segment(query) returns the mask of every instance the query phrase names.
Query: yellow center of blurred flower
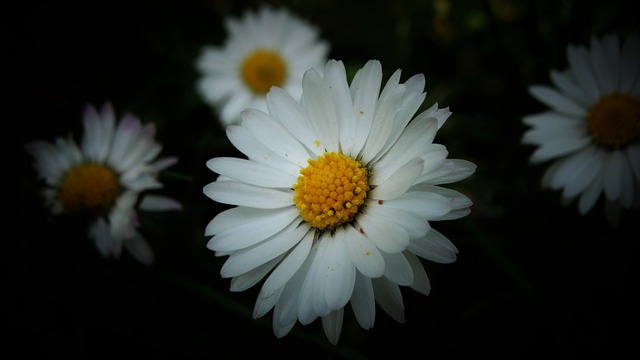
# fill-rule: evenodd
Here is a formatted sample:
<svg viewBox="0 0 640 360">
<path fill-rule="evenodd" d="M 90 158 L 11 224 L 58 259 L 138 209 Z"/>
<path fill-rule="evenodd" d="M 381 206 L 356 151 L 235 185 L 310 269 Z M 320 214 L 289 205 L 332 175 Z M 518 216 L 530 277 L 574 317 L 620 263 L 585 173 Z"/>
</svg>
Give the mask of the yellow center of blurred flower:
<svg viewBox="0 0 640 360">
<path fill-rule="evenodd" d="M 297 182 L 293 187 L 295 191 L 294 201 L 304 220 L 314 227 L 320 230 L 331 230 L 341 224 L 353 220 L 358 211 L 359 207 L 363 205 L 369 191 L 368 178 L 368 171 L 357 161 L 341 153 L 328 152 L 314 160 L 308 160 L 309 165 L 302 170 Z"/>
<path fill-rule="evenodd" d="M 606 147 L 617 148 L 624 147 L 640 139 L 640 98 L 634 96 L 618 93 L 612 93 L 601 98 L 591 109 L 588 116 L 588 124 L 591 135 L 594 141 L 598 144 Z"/>
<path fill-rule="evenodd" d="M 270 50 L 259 50 L 250 54 L 244 61 L 241 67 L 241 73 L 246 85 L 256 94 L 266 94 L 272 86 L 281 86 L 284 82 L 286 75 L 286 63 L 278 53 Z"/>
<path fill-rule="evenodd" d="M 109 168 L 103 165 L 94 163 L 85 163 L 77 166 L 73 168 L 66 174 L 61 183 L 59 194 L 59 201 L 65 208 L 72 211 L 85 210 L 102 215 L 108 213 L 121 191 L 117 175 Z"/>
</svg>

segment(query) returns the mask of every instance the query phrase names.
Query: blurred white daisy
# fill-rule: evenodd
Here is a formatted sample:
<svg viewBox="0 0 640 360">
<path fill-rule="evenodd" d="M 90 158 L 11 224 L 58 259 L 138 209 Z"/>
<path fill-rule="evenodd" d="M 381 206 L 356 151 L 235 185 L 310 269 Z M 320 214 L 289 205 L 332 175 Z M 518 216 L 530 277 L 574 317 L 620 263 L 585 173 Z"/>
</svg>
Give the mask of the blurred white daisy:
<svg viewBox="0 0 640 360">
<path fill-rule="evenodd" d="M 127 113 L 116 125 L 114 111 L 111 104 L 106 103 L 100 113 L 91 105 L 85 106 L 83 122 L 84 131 L 80 147 L 72 138 L 57 138 L 54 143 L 38 140 L 26 144 L 26 149 L 35 159 L 34 166 L 38 174 L 46 183 L 43 193 L 45 204 L 53 214 L 80 212 L 88 215 L 91 223 L 88 235 L 94 240 L 98 250 L 105 257 L 119 258 L 123 247 L 139 262 L 150 266 L 156 258 L 151 247 L 137 230 L 139 210 L 158 211 L 181 209 L 181 204 L 171 198 L 147 192 L 163 187 L 157 178 L 160 171 L 176 163 L 176 157 L 157 158 L 162 146 L 154 140 L 155 126 L 151 123 L 143 126 L 138 118 Z"/>
<path fill-rule="evenodd" d="M 578 210 L 581 215 L 588 213 L 604 192 L 605 215 L 611 225 L 617 225 L 623 209 L 640 208 L 640 40 L 638 32 L 632 32 L 622 44 L 617 34 L 609 34 L 600 38 L 592 37 L 590 47 L 569 45 L 567 51 L 569 67 L 565 72 L 551 71 L 551 80 L 554 86 L 534 85 L 529 88 L 530 94 L 549 107 L 548 111 L 523 117 L 523 123 L 531 127 L 523 134 L 522 143 L 537 146 L 530 159 L 533 164 L 553 160 L 543 176 L 542 186 L 556 190 L 562 189 L 562 197 L 566 204 L 578 197 Z"/>
<path fill-rule="evenodd" d="M 303 93 L 299 102 L 280 88 L 274 87 L 267 96 L 268 113 L 253 109 L 243 111 L 241 124 L 227 127 L 228 138 L 248 159 L 224 157 L 210 159 L 205 165 L 220 176 L 202 189 L 205 195 L 218 202 L 236 206 L 217 214 L 206 227 L 205 236 L 212 236 L 207 245 L 218 256 L 229 256 L 221 270 L 222 277 L 231 279 L 231 291 L 245 291 L 266 277 L 254 308 L 254 318 L 261 317 L 273 308 L 273 330 L 277 337 L 285 336 L 297 322 L 308 325 L 320 316 L 327 339 L 335 345 L 339 340 L 345 307 L 349 302 L 360 326 L 368 330 L 374 325 L 376 303 L 398 322 L 404 322 L 403 302 L 400 286 L 408 286 L 423 294 L 430 294 L 430 283 L 419 257 L 441 263 L 456 261 L 457 250 L 453 243 L 430 225 L 431 221 L 455 219 L 468 215 L 472 204 L 469 198 L 458 191 L 438 186 L 467 178 L 477 167 L 467 160 L 447 159 L 447 148 L 432 141 L 451 112 L 435 105 L 413 118 L 425 98 L 425 78 L 421 73 L 400 84 L 400 69 L 392 75 L 382 90 L 382 69 L 379 61 L 371 60 L 356 73 L 349 86 L 343 62 L 329 60 L 322 75 L 314 69 L 307 71 L 302 81 Z"/>
<path fill-rule="evenodd" d="M 227 18 L 224 25 L 228 35 L 222 47 L 207 46 L 203 48 L 195 64 L 202 77 L 197 82 L 197 89 L 204 100 L 217 111 L 218 117 L 223 127 L 240 121 L 240 112 L 246 108 L 255 108 L 266 111 L 265 97 L 271 86 L 277 86 L 289 92 L 297 100 L 302 92 L 301 82 L 304 72 L 313 67 L 323 67 L 326 62 L 329 49 L 328 42 L 319 39 L 318 29 L 285 8 L 274 8 L 264 5 L 255 11 L 246 11 L 241 18 Z"/>
</svg>

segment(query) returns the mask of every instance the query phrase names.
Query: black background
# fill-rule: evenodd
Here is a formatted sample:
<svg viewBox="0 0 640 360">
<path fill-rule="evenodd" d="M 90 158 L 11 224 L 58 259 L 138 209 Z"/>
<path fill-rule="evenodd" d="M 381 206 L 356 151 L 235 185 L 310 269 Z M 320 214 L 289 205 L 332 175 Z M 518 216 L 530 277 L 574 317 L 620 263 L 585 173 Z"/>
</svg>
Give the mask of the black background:
<svg viewBox="0 0 640 360">
<path fill-rule="evenodd" d="M 250 317 L 259 285 L 239 294 L 228 292 L 229 280 L 218 276 L 223 260 L 205 247 L 204 227 L 223 207 L 202 195 L 202 187 L 216 178 L 203 164 L 211 157 L 238 154 L 228 142 L 213 112 L 196 94 L 194 61 L 203 45 L 220 45 L 226 36 L 222 21 L 260 2 L 227 0 L 155 3 L 23 3 L 5 11 L 3 56 L 5 76 L 6 163 L 9 233 L 5 238 L 2 315 L 4 351 L 17 357 L 36 355 L 80 357 L 143 356 L 150 358 L 234 358 L 255 355 L 265 358 L 302 357 L 312 359 L 415 357 L 435 359 L 468 356 L 508 358 L 564 357 L 637 353 L 638 211 L 628 211 L 617 228 L 607 225 L 600 202 L 585 216 L 578 215 L 576 204 L 562 205 L 559 193 L 540 189 L 539 182 L 545 166 L 527 163 L 533 148 L 521 145 L 522 116 L 546 109 L 529 95 L 526 88 L 533 83 L 549 84 L 549 70 L 567 68 L 566 45 L 587 44 L 591 36 L 614 31 L 624 35 L 634 28 L 637 15 L 629 2 L 561 1 L 272 1 L 277 5 L 285 5 L 321 29 L 321 36 L 331 43 L 330 57 L 344 61 L 350 75 L 370 59 L 380 59 L 386 77 L 400 67 L 403 80 L 416 73 L 425 73 L 428 93 L 424 108 L 436 102 L 454 112 L 435 139 L 448 147 L 451 158 L 465 158 L 479 165 L 475 175 L 453 186 L 473 199 L 472 214 L 462 219 L 432 225 L 451 239 L 460 251 L 457 262 L 445 265 L 424 261 L 433 286 L 429 297 L 404 288 L 406 324 L 397 324 L 379 308 L 374 328 L 362 330 L 348 309 L 338 346 L 328 344 L 318 320 L 307 327 L 299 324 L 285 338 L 277 339 L 271 330 L 271 313 L 255 320 Z M 157 138 L 163 145 L 163 155 L 180 157 L 179 163 L 163 174 L 164 193 L 183 202 L 184 211 L 142 215 L 143 232 L 156 252 L 157 262 L 151 268 L 139 264 L 125 253 L 119 260 L 101 258 L 75 217 L 51 217 L 42 206 L 32 161 L 22 146 L 29 140 L 81 135 L 82 109 L 87 102 L 99 106 L 110 100 L 119 116 L 128 111 L 158 126 Z"/>
</svg>

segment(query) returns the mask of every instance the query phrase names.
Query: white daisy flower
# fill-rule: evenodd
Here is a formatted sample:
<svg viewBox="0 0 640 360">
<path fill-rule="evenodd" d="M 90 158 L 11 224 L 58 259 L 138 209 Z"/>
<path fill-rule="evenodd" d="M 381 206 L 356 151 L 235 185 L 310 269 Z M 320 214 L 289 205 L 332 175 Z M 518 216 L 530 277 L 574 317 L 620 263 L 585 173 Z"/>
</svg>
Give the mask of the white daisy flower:
<svg viewBox="0 0 640 360">
<path fill-rule="evenodd" d="M 307 70 L 302 81 L 303 92 L 300 102 L 277 86 L 267 94 L 268 113 L 249 108 L 243 112 L 241 124 L 227 127 L 228 138 L 248 159 L 224 157 L 210 159 L 205 165 L 220 176 L 202 189 L 205 195 L 218 202 L 235 206 L 216 215 L 206 227 L 205 236 L 212 236 L 207 245 L 218 256 L 229 256 L 220 271 L 223 278 L 232 278 L 230 291 L 245 291 L 265 278 L 252 314 L 257 319 L 273 309 L 273 329 L 277 337 L 284 337 L 298 321 L 306 326 L 320 316 L 326 336 L 335 345 L 340 336 L 345 306 L 349 303 L 360 326 L 367 330 L 374 325 L 376 303 L 398 322 L 404 322 L 403 303 L 400 286 L 408 286 L 423 294 L 430 294 L 430 283 L 419 257 L 441 263 L 456 261 L 457 250 L 451 241 L 431 226 L 430 221 L 456 219 L 469 214 L 472 203 L 469 198 L 457 191 L 439 186 L 467 178 L 477 167 L 467 160 L 448 159 L 447 147 L 433 142 L 436 133 L 451 113 L 447 108 L 438 109 L 437 104 L 413 118 L 426 97 L 424 76 L 420 73 L 400 84 L 400 69 L 394 73 L 381 91 L 382 71 L 380 62 L 372 60 L 357 72 L 349 86 L 343 62 L 329 60 L 322 75 L 314 69 Z"/>
<path fill-rule="evenodd" d="M 523 117 L 523 122 L 531 128 L 525 132 L 522 139 L 523 144 L 537 145 L 530 159 L 531 163 L 540 163 L 552 160 L 542 179 L 542 187 L 561 191 L 565 204 L 578 198 L 578 210 L 581 215 L 588 213 L 604 192 L 605 213 L 611 225 L 617 225 L 623 209 L 640 208 L 640 40 L 638 32 L 632 32 L 622 46 L 618 35 L 609 34 L 600 38 L 592 37 L 590 50 L 583 46 L 568 46 L 567 52 L 569 67 L 565 72 L 551 71 L 551 80 L 554 86 L 534 85 L 529 88 L 530 94 L 549 107 L 548 111 Z"/>
<path fill-rule="evenodd" d="M 181 209 L 181 204 L 165 196 L 148 194 L 148 190 L 158 189 L 163 186 L 157 179 L 159 172 L 177 162 L 175 157 L 157 158 L 162 146 L 154 140 L 155 126 L 151 123 L 143 126 L 138 118 L 127 113 L 116 125 L 113 107 L 107 102 L 100 113 L 91 105 L 86 106 L 83 119 L 84 131 L 81 147 L 71 138 L 57 138 L 54 143 L 38 140 L 26 144 L 26 149 L 35 159 L 34 166 L 38 174 L 46 183 L 43 193 L 45 204 L 53 214 L 76 212 L 87 213 L 91 221 L 89 237 L 94 240 L 98 250 L 105 257 L 119 258 L 123 247 L 139 262 L 150 266 L 155 259 L 153 250 L 137 230 L 138 225 L 138 210 L 159 211 Z"/>
<path fill-rule="evenodd" d="M 253 12 L 247 10 L 241 18 L 228 18 L 225 23 L 227 38 L 222 47 L 205 46 L 195 64 L 202 76 L 197 83 L 197 89 L 205 101 L 215 109 L 222 125 L 237 124 L 240 120 L 240 112 L 246 108 L 255 108 L 266 111 L 266 94 L 272 86 L 277 86 L 289 92 L 297 100 L 302 92 L 301 82 L 304 71 L 313 67 L 323 67 L 326 62 L 329 49 L 328 43 L 319 39 L 318 29 L 285 8 L 272 8 L 266 5 Z"/>
</svg>

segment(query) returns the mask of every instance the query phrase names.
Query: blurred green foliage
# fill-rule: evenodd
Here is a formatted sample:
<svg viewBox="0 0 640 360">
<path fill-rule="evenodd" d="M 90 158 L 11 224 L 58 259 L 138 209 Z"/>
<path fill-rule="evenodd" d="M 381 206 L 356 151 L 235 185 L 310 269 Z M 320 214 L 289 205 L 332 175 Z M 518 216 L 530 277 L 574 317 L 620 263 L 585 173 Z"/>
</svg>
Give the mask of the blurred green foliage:
<svg viewBox="0 0 640 360">
<path fill-rule="evenodd" d="M 553 354 L 567 359 L 634 349 L 637 333 L 638 211 L 626 213 L 619 228 L 608 226 L 600 204 L 582 218 L 573 203 L 563 207 L 559 193 L 540 189 L 539 182 L 545 166 L 527 164 L 532 148 L 521 145 L 522 116 L 544 110 L 526 91 L 531 83 L 549 84 L 549 70 L 567 68 L 567 44 L 588 44 L 590 37 L 617 31 L 622 37 L 637 27 L 638 13 L 628 1 L 439 0 L 375 1 L 296 0 L 268 2 L 286 6 L 319 28 L 322 37 L 331 43 L 330 57 L 344 61 L 350 76 L 369 59 L 381 60 L 385 77 L 402 68 L 403 80 L 419 72 L 427 78 L 425 109 L 436 102 L 454 112 L 435 139 L 449 148 L 449 157 L 467 159 L 479 165 L 475 175 L 453 186 L 473 199 L 472 213 L 464 219 L 432 224 L 454 242 L 460 251 L 457 263 L 445 265 L 424 261 L 433 286 L 430 296 L 404 290 L 406 324 L 398 324 L 379 309 L 373 330 L 362 330 L 348 309 L 339 345 L 333 346 L 326 340 L 319 321 L 307 326 L 298 325 L 284 339 L 276 339 L 271 330 L 271 313 L 257 320 L 250 318 L 259 285 L 242 293 L 228 292 L 229 281 L 218 274 L 223 261 L 206 248 L 205 225 L 224 207 L 203 196 L 202 187 L 216 178 L 204 165 L 210 157 L 239 154 L 228 142 L 211 109 L 196 94 L 194 61 L 203 45 L 220 45 L 225 39 L 223 19 L 238 15 L 261 1 L 200 1 L 153 3 L 124 2 L 16 4 L 4 26 L 8 102 L 9 174 L 9 236 L 5 237 L 3 322 L 9 335 L 5 347 L 26 355 L 54 354 L 92 358 L 123 355 L 163 358 L 236 358 L 255 354 L 263 358 L 352 359 L 379 358 L 384 354 L 401 357 L 447 358 L 466 356 L 486 356 L 502 358 L 536 358 Z M 164 145 L 162 155 L 179 156 L 179 163 L 163 174 L 164 193 L 183 202 L 184 211 L 142 215 L 143 232 L 156 252 L 157 264 L 147 268 L 125 255 L 119 260 L 101 258 L 74 217 L 51 217 L 42 206 L 38 182 L 23 144 L 36 138 L 50 141 L 59 136 L 81 136 L 82 109 L 87 102 L 99 106 L 110 100 L 119 117 L 128 111 L 158 126 L 157 139 Z"/>
</svg>

